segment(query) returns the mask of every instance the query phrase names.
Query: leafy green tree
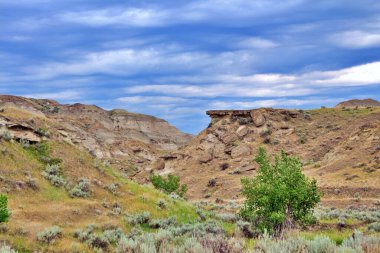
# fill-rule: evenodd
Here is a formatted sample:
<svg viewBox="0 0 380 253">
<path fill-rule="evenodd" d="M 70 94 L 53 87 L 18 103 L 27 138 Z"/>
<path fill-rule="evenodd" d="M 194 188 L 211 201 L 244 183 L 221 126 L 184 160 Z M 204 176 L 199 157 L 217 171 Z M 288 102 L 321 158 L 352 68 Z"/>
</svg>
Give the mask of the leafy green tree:
<svg viewBox="0 0 380 253">
<path fill-rule="evenodd" d="M 174 192 L 180 196 L 183 197 L 183 196 L 187 191 L 187 185 L 180 185 L 180 181 L 179 177 L 171 174 L 168 175 L 166 179 L 160 175 L 153 175 L 150 177 L 150 181 L 151 181 L 155 188 L 162 190 L 166 193 L 169 194 Z"/>
<path fill-rule="evenodd" d="M 3 195 L 0 195 L 0 223 L 2 222 L 6 222 L 8 219 L 10 215 L 10 211 L 9 211 L 7 206 L 8 204 L 8 200 L 7 196 Z"/>
<path fill-rule="evenodd" d="M 278 237 L 282 237 L 284 232 L 298 223 L 305 223 L 313 218 L 312 211 L 315 206 L 320 200 L 320 195 L 317 189 L 317 185 L 316 180 L 309 180 L 302 172 L 302 164 L 297 157 L 289 157 L 283 150 L 280 156 L 276 155 L 274 163 L 271 163 L 264 148 L 260 148 L 255 160 L 259 165 L 258 175 L 253 178 L 246 178 L 242 179 L 242 194 L 247 198 L 240 212 L 241 216 L 247 220 L 251 221 L 260 231 L 265 231 Z"/>
</svg>

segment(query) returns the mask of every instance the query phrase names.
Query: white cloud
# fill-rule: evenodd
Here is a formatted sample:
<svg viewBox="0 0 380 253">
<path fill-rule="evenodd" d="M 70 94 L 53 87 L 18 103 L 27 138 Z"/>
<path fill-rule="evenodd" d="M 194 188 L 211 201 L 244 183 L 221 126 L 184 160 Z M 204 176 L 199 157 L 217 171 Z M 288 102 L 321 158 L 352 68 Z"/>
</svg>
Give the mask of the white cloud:
<svg viewBox="0 0 380 253">
<path fill-rule="evenodd" d="M 51 99 L 55 100 L 68 101 L 77 99 L 81 99 L 83 94 L 78 91 L 72 91 L 64 90 L 64 91 L 48 93 L 39 93 L 25 94 L 21 96 L 39 99 Z"/>
<path fill-rule="evenodd" d="M 280 2 L 272 0 L 268 1 L 260 0 L 253 1 L 239 0 L 203 0 L 199 1 L 191 1 L 186 4 L 175 8 L 171 7 L 161 8 L 154 7 L 136 8 L 119 8 L 98 9 L 87 11 L 67 12 L 58 16 L 60 20 L 77 23 L 84 25 L 97 26 L 118 25 L 124 26 L 151 27 L 174 24 L 192 23 L 208 21 L 214 23 L 226 23 L 232 26 L 237 25 L 241 22 L 246 23 L 245 18 L 255 18 L 278 13 L 291 9 L 302 4 L 306 0 L 284 0 Z"/>
<path fill-rule="evenodd" d="M 237 43 L 237 46 L 241 48 L 257 48 L 264 49 L 277 47 L 278 45 L 277 43 L 271 40 L 263 38 L 257 37 L 249 37 L 251 38 L 247 38 L 243 39 Z"/>
<path fill-rule="evenodd" d="M 116 101 L 122 102 L 127 104 L 131 104 L 150 103 L 156 103 L 154 104 L 161 103 L 166 103 L 164 104 L 173 103 L 184 103 L 191 102 L 187 99 L 179 97 L 159 96 L 128 96 L 126 97 L 121 97 L 116 99 Z"/>
<path fill-rule="evenodd" d="M 116 8 L 100 10 L 85 11 L 79 12 L 70 12 L 60 15 L 60 19 L 67 22 L 79 23 L 84 25 L 97 26 L 115 25 L 132 26 L 158 26 L 163 25 L 164 21 L 168 18 L 164 10 L 133 8 L 124 9 Z"/>
<path fill-rule="evenodd" d="M 217 54 L 201 52 L 190 52 L 171 45 L 167 45 L 162 47 L 150 47 L 139 49 L 124 49 L 85 53 L 70 61 L 64 62 L 48 62 L 37 67 L 35 66 L 25 68 L 27 74 L 25 78 L 29 80 L 46 79 L 64 75 L 80 75 L 97 74 L 101 73 L 127 76 L 142 72 L 146 73 L 165 72 L 175 73 L 179 71 L 195 71 L 204 72 L 223 72 L 232 71 L 237 67 L 241 70 L 247 69 L 254 61 L 254 56 L 245 51 L 227 52 L 222 52 Z"/>
<path fill-rule="evenodd" d="M 0 41 L 18 42 L 23 42 L 28 41 L 32 38 L 28 36 L 18 35 L 11 35 L 9 36 L 4 36 L 0 37 Z"/>
<path fill-rule="evenodd" d="M 229 97 L 270 97 L 299 96 L 312 94 L 313 90 L 301 87 L 293 87 L 293 85 L 286 84 L 275 86 L 259 84 L 237 84 L 216 84 L 199 86 L 195 85 L 148 85 L 134 86 L 126 88 L 125 91 L 132 94 L 150 92 L 175 96 L 190 97 Z"/>
<path fill-rule="evenodd" d="M 353 30 L 355 31 L 348 31 L 342 32 L 332 36 L 331 37 L 332 42 L 341 47 L 352 49 L 368 48 L 375 47 L 380 47 L 380 31 L 366 32 L 368 31 Z"/>
<path fill-rule="evenodd" d="M 363 85 L 380 84 L 380 62 L 374 62 L 366 64 L 343 69 L 335 71 L 317 72 L 309 74 L 308 78 L 315 81 L 316 84 L 328 86 L 356 86 Z"/>
<path fill-rule="evenodd" d="M 169 84 L 147 85 L 138 85 L 125 88 L 125 92 L 129 94 L 151 93 L 169 95 L 169 96 L 214 98 L 217 97 L 283 97 L 302 96 L 316 94 L 320 93 L 322 90 L 334 87 L 344 87 L 370 85 L 380 84 L 380 61 L 334 71 L 324 71 L 312 72 L 296 75 L 266 74 L 259 74 L 247 76 L 231 75 L 225 75 L 209 77 L 211 80 L 218 81 L 218 83 L 207 85 L 185 84 Z"/>
<path fill-rule="evenodd" d="M 310 105 L 320 106 L 323 105 L 332 104 L 334 105 L 343 100 L 342 98 L 329 99 L 324 97 L 325 98 L 319 98 L 297 99 L 273 99 L 265 100 L 247 101 L 243 102 L 239 101 L 217 101 L 210 104 L 211 108 L 218 109 L 249 109 L 261 107 L 292 107 L 296 108 L 301 106 Z"/>
</svg>

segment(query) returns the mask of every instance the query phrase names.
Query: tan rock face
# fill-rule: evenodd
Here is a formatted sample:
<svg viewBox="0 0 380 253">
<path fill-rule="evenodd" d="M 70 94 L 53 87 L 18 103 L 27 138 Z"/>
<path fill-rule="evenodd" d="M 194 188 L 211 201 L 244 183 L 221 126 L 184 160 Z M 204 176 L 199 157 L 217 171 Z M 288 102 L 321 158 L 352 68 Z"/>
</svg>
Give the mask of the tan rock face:
<svg viewBox="0 0 380 253">
<path fill-rule="evenodd" d="M 231 133 L 227 132 L 228 133 L 224 133 L 219 136 L 220 140 L 225 144 L 231 144 L 238 140 L 239 139 L 237 135 L 235 133 Z"/>
<path fill-rule="evenodd" d="M 213 159 L 213 155 L 208 152 L 205 152 L 204 154 L 200 156 L 198 160 L 199 160 L 199 163 L 205 163 L 209 162 Z"/>
<path fill-rule="evenodd" d="M 152 165 L 152 169 L 155 170 L 161 170 L 165 169 L 165 161 L 163 159 L 159 159 Z"/>
<path fill-rule="evenodd" d="M 232 158 L 245 157 L 250 155 L 251 153 L 251 148 L 246 144 L 242 144 L 232 149 L 231 156 Z"/>
<path fill-rule="evenodd" d="M 259 127 L 265 124 L 266 120 L 265 117 L 262 112 L 261 112 L 257 110 L 252 110 L 251 113 L 251 117 L 256 127 Z"/>
<path fill-rule="evenodd" d="M 170 162 L 170 166 L 173 170 L 189 188 L 189 197 L 199 199 L 204 197 L 203 189 L 211 178 L 217 178 L 220 183 L 216 185 L 211 198 L 240 198 L 241 178 L 255 176 L 259 167 L 254 160 L 259 147 L 263 145 L 269 154 L 278 154 L 283 150 L 288 154 L 298 156 L 305 165 L 304 170 L 307 176 L 317 179 L 320 187 L 362 187 L 366 185 L 379 188 L 380 169 L 379 165 L 380 155 L 378 145 L 380 138 L 380 108 L 360 109 L 354 114 L 348 113 L 344 110 L 330 108 L 306 111 L 264 108 L 254 110 L 218 111 L 208 111 L 213 123 L 180 151 L 189 155 L 186 159 L 179 158 Z M 206 152 L 208 147 L 213 147 L 213 157 Z M 365 164 L 360 169 L 351 167 L 356 164 Z M 245 120 L 251 116 L 253 121 Z"/>
<path fill-rule="evenodd" d="M 243 125 L 244 126 L 240 126 L 237 130 L 236 132 L 237 136 L 241 138 L 247 135 L 249 131 L 249 128 L 247 126 Z"/>
</svg>

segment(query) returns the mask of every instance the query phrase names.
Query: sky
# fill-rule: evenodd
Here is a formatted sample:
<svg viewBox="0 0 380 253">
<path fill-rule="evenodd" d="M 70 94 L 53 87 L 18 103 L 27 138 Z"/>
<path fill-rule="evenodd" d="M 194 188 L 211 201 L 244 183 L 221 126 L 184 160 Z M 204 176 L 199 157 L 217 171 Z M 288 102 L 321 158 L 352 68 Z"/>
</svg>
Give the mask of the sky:
<svg viewBox="0 0 380 253">
<path fill-rule="evenodd" d="M 115 1 L 83 0 L 0 0 L 0 93 L 39 98 L 49 98 L 64 103 L 76 103 L 95 104 L 105 109 L 121 108 L 129 111 L 153 115 L 166 120 L 185 132 L 196 134 L 207 126 L 210 121 L 204 111 L 212 109 L 250 109 L 260 107 L 289 108 L 317 108 L 321 106 L 333 106 L 341 101 L 354 98 L 372 98 L 380 100 L 380 1 L 376 0 L 281 0 L 249 0 L 151 1 L 145 0 Z"/>
</svg>

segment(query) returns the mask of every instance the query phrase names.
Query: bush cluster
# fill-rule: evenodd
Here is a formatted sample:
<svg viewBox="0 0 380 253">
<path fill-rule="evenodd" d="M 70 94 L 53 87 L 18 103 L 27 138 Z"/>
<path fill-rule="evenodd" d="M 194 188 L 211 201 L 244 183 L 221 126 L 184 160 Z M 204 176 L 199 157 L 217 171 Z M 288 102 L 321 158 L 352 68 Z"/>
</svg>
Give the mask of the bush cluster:
<svg viewBox="0 0 380 253">
<path fill-rule="evenodd" d="M 89 180 L 85 179 L 80 179 L 77 185 L 72 189 L 71 189 L 69 193 L 70 197 L 75 198 L 73 197 L 83 198 L 87 198 L 90 194 L 91 193 L 90 184 Z"/>
<path fill-rule="evenodd" d="M 148 212 L 144 212 L 140 213 L 137 213 L 133 215 L 128 215 L 125 217 L 127 222 L 131 225 L 136 226 L 134 225 L 139 225 L 148 224 L 151 219 L 151 214 Z"/>
<path fill-rule="evenodd" d="M 175 193 L 181 197 L 185 196 L 184 195 L 187 191 L 187 186 L 186 184 L 180 185 L 180 181 L 179 177 L 171 174 L 169 174 L 166 179 L 160 175 L 151 175 L 150 180 L 154 186 L 154 187 L 163 191 L 168 194 Z"/>
<path fill-rule="evenodd" d="M 376 222 L 374 223 L 373 223 L 368 226 L 368 230 L 376 232 L 380 232 L 380 222 Z"/>
<path fill-rule="evenodd" d="M 49 180 L 52 185 L 57 187 L 61 187 L 65 185 L 66 183 L 66 181 L 62 175 L 61 169 L 59 164 L 55 164 L 49 165 L 50 164 L 46 165 L 45 169 L 42 173 L 42 175 L 45 179 Z"/>
<path fill-rule="evenodd" d="M 84 229 L 75 231 L 74 236 L 76 238 L 80 241 L 86 243 L 90 248 L 106 250 L 109 246 L 110 244 L 114 244 L 118 242 L 122 237 L 125 237 L 124 233 L 122 229 L 116 227 L 105 229 L 101 231 L 96 231 L 99 230 L 95 225 L 91 224 Z"/>
<path fill-rule="evenodd" d="M 377 208 L 372 209 L 364 208 L 358 208 L 348 207 L 344 209 L 339 209 L 332 207 L 322 207 L 320 206 L 314 210 L 314 213 L 317 219 L 322 220 L 320 219 L 329 220 L 337 219 L 342 220 L 346 220 L 350 219 L 362 221 L 368 223 L 376 222 L 380 222 L 380 212 Z"/>
<path fill-rule="evenodd" d="M 6 141 L 11 141 L 13 137 L 11 133 L 9 131 L 6 131 L 2 132 L 0 137 Z"/>
<path fill-rule="evenodd" d="M 54 227 L 47 228 L 43 231 L 39 232 L 37 235 L 37 240 L 43 243 L 50 244 L 54 242 L 56 240 L 61 238 L 62 236 L 62 232 L 61 228 L 57 226 L 52 226 Z"/>
<path fill-rule="evenodd" d="M 149 223 L 149 227 L 155 229 L 160 229 L 158 228 L 165 229 L 166 229 L 177 224 L 175 217 L 168 217 L 170 218 L 159 219 L 155 219 L 150 221 Z"/>
<path fill-rule="evenodd" d="M 114 195 L 117 195 L 118 194 L 119 184 L 117 183 L 113 183 L 105 187 L 108 191 Z"/>
<path fill-rule="evenodd" d="M 312 240 L 308 240 L 304 238 L 300 237 L 289 238 L 285 240 L 275 240 L 266 234 L 255 242 L 255 247 L 253 253 L 259 252 L 278 253 L 286 252 L 293 253 L 299 252 L 306 253 L 354 253 L 373 252 L 377 252 L 380 246 L 380 242 L 377 238 L 371 237 L 365 237 L 361 232 L 355 232 L 352 236 L 344 240 L 341 245 L 336 245 L 336 243 L 329 238 L 325 236 L 317 236 Z"/>
<path fill-rule="evenodd" d="M 205 252 L 223 252 L 234 253 L 243 252 L 244 244 L 243 240 L 232 238 L 228 238 L 223 234 L 222 230 L 215 230 L 215 224 L 203 223 L 199 223 L 195 224 L 190 224 L 178 227 L 170 227 L 167 229 L 160 229 L 155 233 L 138 234 L 134 236 L 124 237 L 120 240 L 117 246 L 117 252 L 121 253 L 132 252 L 138 253 L 147 252 L 174 252 L 178 253 L 193 252 L 201 253 Z"/>
</svg>

